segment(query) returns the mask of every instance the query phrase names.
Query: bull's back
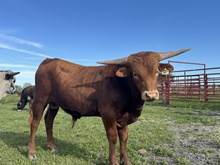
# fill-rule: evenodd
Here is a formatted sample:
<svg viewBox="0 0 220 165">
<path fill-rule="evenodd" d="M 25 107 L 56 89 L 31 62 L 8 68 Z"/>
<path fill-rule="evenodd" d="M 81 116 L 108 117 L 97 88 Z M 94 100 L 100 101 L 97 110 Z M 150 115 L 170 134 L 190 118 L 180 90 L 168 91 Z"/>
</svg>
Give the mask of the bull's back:
<svg viewBox="0 0 220 165">
<path fill-rule="evenodd" d="M 68 85 L 71 78 L 71 76 L 72 76 L 80 70 L 80 69 L 84 67 L 73 63 L 58 59 L 46 59 L 40 64 L 35 76 L 36 95 L 40 90 L 41 94 L 43 91 L 46 93 L 59 90 L 61 88 Z"/>
<path fill-rule="evenodd" d="M 106 87 L 108 81 L 107 79 L 112 76 L 113 71 L 105 67 L 87 67 L 79 65 L 65 61 L 56 59 L 47 59 L 40 65 L 38 70 L 36 74 L 36 92 L 35 97 L 41 98 L 48 95 L 48 102 L 53 102 L 55 103 L 64 109 L 79 111 L 83 114 L 87 114 L 89 112 L 95 112 L 97 109 L 98 99 L 102 98 L 100 95 Z"/>
</svg>

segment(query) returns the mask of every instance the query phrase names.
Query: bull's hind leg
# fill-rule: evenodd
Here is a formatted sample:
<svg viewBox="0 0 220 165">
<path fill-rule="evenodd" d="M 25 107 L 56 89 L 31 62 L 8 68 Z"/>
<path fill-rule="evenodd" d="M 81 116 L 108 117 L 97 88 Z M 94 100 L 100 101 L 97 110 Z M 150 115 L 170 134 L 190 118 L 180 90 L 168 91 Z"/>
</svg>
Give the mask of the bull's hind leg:
<svg viewBox="0 0 220 165">
<path fill-rule="evenodd" d="M 30 136 L 28 148 L 28 155 L 29 159 L 35 159 L 36 157 L 35 140 L 36 130 L 37 132 L 38 126 L 42 117 L 45 106 L 45 105 L 39 102 L 35 101 L 34 101 L 31 107 L 32 109 L 32 118 L 30 130 Z"/>
<path fill-rule="evenodd" d="M 31 109 L 33 101 L 34 100 L 29 100 L 29 114 L 28 123 L 31 128 L 31 123 L 33 119 L 32 116 L 33 118 L 32 107 Z"/>
<path fill-rule="evenodd" d="M 51 152 L 56 153 L 58 152 L 54 142 L 53 133 L 53 126 L 54 120 L 57 114 L 59 108 L 60 107 L 56 106 L 49 105 L 48 110 L 44 118 L 45 122 L 46 129 L 48 142 L 48 146 L 51 151 Z"/>
</svg>

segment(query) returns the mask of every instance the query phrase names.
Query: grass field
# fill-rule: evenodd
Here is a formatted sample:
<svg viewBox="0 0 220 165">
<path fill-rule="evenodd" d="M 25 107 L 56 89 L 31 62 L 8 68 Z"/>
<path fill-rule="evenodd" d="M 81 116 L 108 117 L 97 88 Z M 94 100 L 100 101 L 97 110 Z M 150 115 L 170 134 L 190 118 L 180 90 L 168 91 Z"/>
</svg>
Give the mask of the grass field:
<svg viewBox="0 0 220 165">
<path fill-rule="evenodd" d="M 195 108 L 187 108 L 182 102 L 181 107 L 166 107 L 155 105 L 146 106 L 139 120 L 135 123 L 129 126 L 129 138 L 127 146 L 128 154 L 133 165 L 156 164 L 193 164 L 193 155 L 188 157 L 187 154 L 195 154 L 201 160 L 201 164 L 206 164 L 200 156 L 201 152 L 210 163 L 216 164 L 220 163 L 220 153 L 215 152 L 220 150 L 220 112 L 219 105 L 211 109 L 203 108 L 200 109 L 198 104 Z M 19 99 L 17 95 L 10 95 L 0 101 L 0 164 L 9 165 L 24 165 L 32 164 L 41 165 L 46 164 L 50 165 L 54 164 L 79 165 L 103 165 L 108 164 L 108 144 L 101 119 L 97 117 L 89 117 L 78 120 L 74 128 L 71 128 L 71 116 L 60 110 L 55 120 L 54 129 L 54 133 L 55 141 L 59 151 L 56 155 L 51 153 L 47 148 L 47 142 L 45 129 L 43 119 L 41 122 L 37 132 L 36 138 L 37 160 L 31 161 L 27 159 L 27 146 L 29 137 L 28 114 L 27 105 L 25 110 L 17 113 L 16 105 Z M 192 145 L 186 153 L 182 153 L 181 148 L 174 147 L 180 145 L 179 141 L 191 137 L 194 134 L 198 142 L 203 142 L 208 138 L 210 143 L 212 144 L 210 148 L 205 147 L 204 151 L 200 151 L 201 147 Z M 207 135 L 202 133 L 207 129 Z"/>
</svg>

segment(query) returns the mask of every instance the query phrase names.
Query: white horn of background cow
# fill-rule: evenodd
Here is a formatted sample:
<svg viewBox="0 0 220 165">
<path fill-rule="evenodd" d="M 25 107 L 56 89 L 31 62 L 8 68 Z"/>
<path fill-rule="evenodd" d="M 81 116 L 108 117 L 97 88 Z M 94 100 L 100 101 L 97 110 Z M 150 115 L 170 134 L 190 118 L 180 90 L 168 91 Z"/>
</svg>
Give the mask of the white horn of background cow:
<svg viewBox="0 0 220 165">
<path fill-rule="evenodd" d="M 123 58 L 119 59 L 106 61 L 102 61 L 96 63 L 100 64 L 113 65 L 122 65 L 127 63 L 127 58 Z"/>
<path fill-rule="evenodd" d="M 180 54 L 190 50 L 192 49 L 190 48 L 186 49 L 184 49 L 170 52 L 158 52 L 159 55 L 160 53 L 161 59 L 162 60 L 167 59 Z"/>
</svg>

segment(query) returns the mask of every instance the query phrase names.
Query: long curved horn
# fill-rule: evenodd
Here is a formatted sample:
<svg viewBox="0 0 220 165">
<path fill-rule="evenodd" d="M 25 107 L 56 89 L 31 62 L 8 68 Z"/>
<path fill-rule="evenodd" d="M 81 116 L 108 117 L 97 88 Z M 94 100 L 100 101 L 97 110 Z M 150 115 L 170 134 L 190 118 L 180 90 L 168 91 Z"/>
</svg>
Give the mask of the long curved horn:
<svg viewBox="0 0 220 165">
<path fill-rule="evenodd" d="M 102 61 L 96 63 L 100 64 L 113 65 L 122 65 L 127 63 L 127 58 L 123 58 L 119 59 L 106 61 Z"/>
<path fill-rule="evenodd" d="M 175 56 L 190 50 L 192 49 L 190 48 L 186 49 L 184 49 L 170 52 L 157 52 L 160 54 L 161 58 L 161 60 L 167 59 Z"/>
</svg>

